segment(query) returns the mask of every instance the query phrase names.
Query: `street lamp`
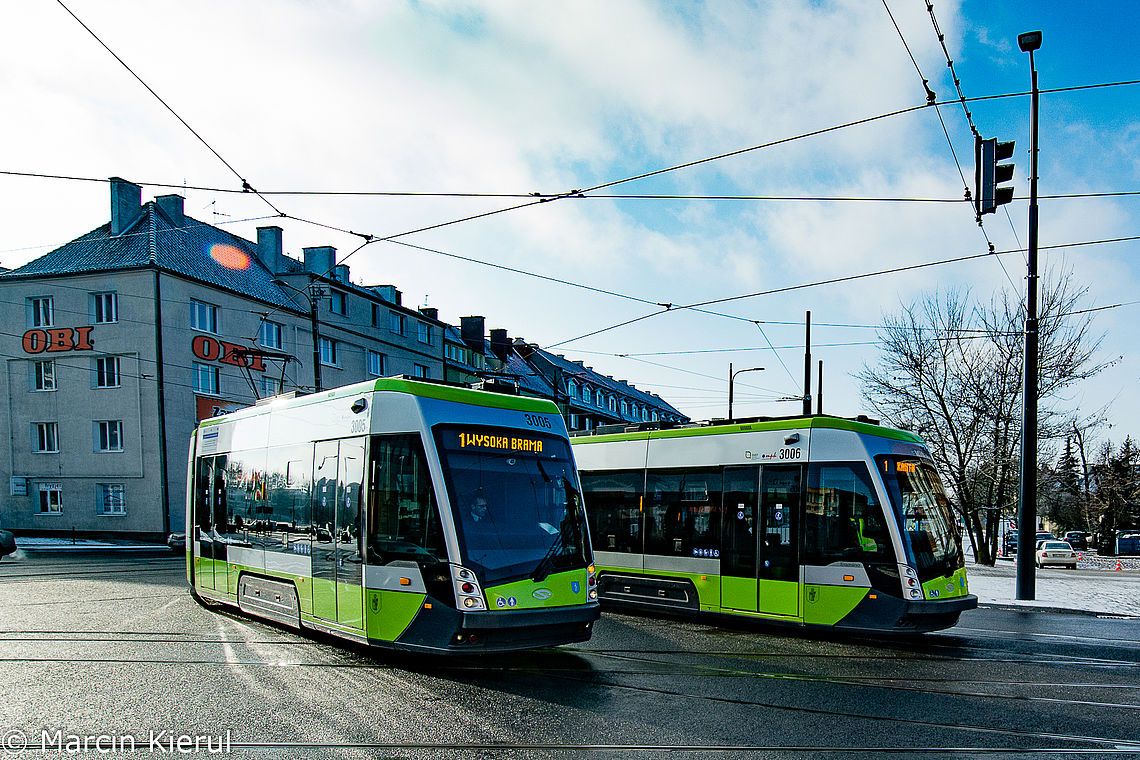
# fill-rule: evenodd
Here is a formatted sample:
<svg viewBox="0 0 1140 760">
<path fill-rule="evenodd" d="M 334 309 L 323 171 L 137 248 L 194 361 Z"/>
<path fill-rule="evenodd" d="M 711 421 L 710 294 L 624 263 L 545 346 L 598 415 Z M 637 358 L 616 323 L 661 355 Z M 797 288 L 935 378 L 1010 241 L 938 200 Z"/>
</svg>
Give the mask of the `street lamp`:
<svg viewBox="0 0 1140 760">
<path fill-rule="evenodd" d="M 730 362 L 729 369 L 728 404 L 728 420 L 730 423 L 733 419 L 733 390 L 734 380 L 737 375 L 748 372 L 760 371 L 764 371 L 765 367 L 755 367 L 738 370 L 734 372 Z"/>
<path fill-rule="evenodd" d="M 320 340 L 318 318 L 318 299 L 326 294 L 324 290 L 314 279 L 307 290 L 302 290 L 278 278 L 271 281 L 277 285 L 286 287 L 302 296 L 308 302 L 309 306 L 313 346 L 313 365 L 315 391 L 319 393 L 322 389 L 322 382 L 320 352 Z"/>
<path fill-rule="evenodd" d="M 1037 311 L 1038 215 L 1038 106 L 1039 102 L 1038 73 L 1035 66 L 1034 52 L 1041 47 L 1042 35 L 1039 30 L 1018 35 L 1019 49 L 1029 54 L 1032 83 L 1031 114 L 1030 200 L 1028 218 L 1027 272 L 1028 286 L 1024 335 L 1024 352 L 1023 403 L 1018 521 L 1018 557 L 1016 577 L 1016 600 L 1033 600 L 1035 596 L 1034 564 L 1030 560 L 1035 549 L 1037 477 L 1038 351 L 1039 341 Z"/>
</svg>

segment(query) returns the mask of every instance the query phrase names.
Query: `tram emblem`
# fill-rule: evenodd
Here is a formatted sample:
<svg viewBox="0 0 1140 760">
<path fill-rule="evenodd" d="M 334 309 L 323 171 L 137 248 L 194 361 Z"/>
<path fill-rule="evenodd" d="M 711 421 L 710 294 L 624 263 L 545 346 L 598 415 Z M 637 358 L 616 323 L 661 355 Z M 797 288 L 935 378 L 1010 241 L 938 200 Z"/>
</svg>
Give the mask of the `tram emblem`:
<svg viewBox="0 0 1140 760">
<path fill-rule="evenodd" d="M 548 600 L 553 596 L 553 592 L 546 588 L 539 588 L 532 591 L 532 596 L 536 599 L 542 601 Z"/>
<path fill-rule="evenodd" d="M 571 589 L 573 594 L 578 594 L 580 590 L 581 586 L 579 581 L 571 581 Z"/>
</svg>

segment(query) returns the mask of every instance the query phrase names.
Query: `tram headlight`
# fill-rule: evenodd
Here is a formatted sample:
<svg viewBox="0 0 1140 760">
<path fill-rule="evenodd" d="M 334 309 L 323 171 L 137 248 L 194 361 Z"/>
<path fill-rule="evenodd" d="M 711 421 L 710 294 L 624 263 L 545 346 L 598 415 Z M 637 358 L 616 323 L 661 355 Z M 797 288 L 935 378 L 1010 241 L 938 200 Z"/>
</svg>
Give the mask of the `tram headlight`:
<svg viewBox="0 0 1140 760">
<path fill-rule="evenodd" d="M 469 569 L 454 565 L 450 567 L 452 578 L 458 604 L 465 610 L 475 611 L 486 609 L 486 604 L 475 573 Z"/>
</svg>

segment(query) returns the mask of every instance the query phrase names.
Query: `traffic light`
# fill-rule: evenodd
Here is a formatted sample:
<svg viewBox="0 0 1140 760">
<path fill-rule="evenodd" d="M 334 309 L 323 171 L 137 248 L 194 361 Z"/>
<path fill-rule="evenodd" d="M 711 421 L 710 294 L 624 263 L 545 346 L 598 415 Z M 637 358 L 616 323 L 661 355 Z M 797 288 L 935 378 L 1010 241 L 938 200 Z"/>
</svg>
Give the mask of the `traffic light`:
<svg viewBox="0 0 1140 760">
<path fill-rule="evenodd" d="M 995 212 L 997 206 L 1012 202 L 1014 191 L 1013 187 L 1004 187 L 998 186 L 1013 180 L 1014 164 L 999 164 L 999 162 L 1013 157 L 1015 142 L 998 142 L 995 138 L 985 139 L 978 136 L 975 139 L 975 209 L 978 216 Z"/>
</svg>

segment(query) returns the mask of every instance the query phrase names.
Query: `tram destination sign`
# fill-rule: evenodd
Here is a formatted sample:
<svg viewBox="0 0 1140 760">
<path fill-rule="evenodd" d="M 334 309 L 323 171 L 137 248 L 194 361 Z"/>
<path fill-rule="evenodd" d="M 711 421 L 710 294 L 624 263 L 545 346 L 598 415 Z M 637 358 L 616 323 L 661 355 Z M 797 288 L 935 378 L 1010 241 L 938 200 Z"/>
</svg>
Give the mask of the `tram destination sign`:
<svg viewBox="0 0 1140 760">
<path fill-rule="evenodd" d="M 502 434 L 478 432 L 456 431 L 453 446 L 465 450 L 471 449 L 507 453 L 543 453 L 544 442 L 540 437 L 530 436 L 506 435 Z"/>
</svg>

